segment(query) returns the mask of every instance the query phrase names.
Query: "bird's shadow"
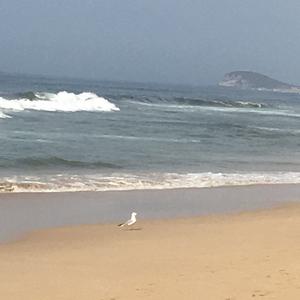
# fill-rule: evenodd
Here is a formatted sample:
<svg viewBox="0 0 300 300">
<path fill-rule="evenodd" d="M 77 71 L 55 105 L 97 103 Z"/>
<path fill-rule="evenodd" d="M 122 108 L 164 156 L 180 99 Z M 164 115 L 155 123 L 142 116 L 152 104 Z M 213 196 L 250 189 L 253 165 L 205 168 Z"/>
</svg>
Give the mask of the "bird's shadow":
<svg viewBox="0 0 300 300">
<path fill-rule="evenodd" d="M 130 228 L 124 230 L 126 231 L 139 231 L 143 229 L 141 227 L 137 227 L 135 228 Z"/>
</svg>

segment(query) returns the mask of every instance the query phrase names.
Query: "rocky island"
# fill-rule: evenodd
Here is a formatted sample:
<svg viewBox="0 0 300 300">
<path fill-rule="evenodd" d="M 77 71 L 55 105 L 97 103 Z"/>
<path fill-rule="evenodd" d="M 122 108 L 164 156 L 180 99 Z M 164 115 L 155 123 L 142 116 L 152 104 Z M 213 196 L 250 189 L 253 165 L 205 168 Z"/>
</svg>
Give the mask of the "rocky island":
<svg viewBox="0 0 300 300">
<path fill-rule="evenodd" d="M 219 86 L 230 87 L 244 89 L 249 89 L 262 90 L 280 92 L 296 93 L 300 93 L 300 86 L 293 85 L 276 80 L 271 78 L 267 76 L 256 72 L 246 71 L 236 71 L 225 74 L 224 78 L 220 83 L 219 81 Z"/>
</svg>

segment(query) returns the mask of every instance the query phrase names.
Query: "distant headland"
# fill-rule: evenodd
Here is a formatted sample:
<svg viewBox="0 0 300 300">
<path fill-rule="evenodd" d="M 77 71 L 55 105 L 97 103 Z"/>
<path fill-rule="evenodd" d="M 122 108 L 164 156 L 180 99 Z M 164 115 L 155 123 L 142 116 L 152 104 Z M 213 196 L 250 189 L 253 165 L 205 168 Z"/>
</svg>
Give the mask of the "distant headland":
<svg viewBox="0 0 300 300">
<path fill-rule="evenodd" d="M 244 89 L 250 89 L 280 92 L 296 93 L 300 93 L 300 86 L 288 84 L 271 78 L 265 75 L 256 72 L 246 71 L 235 71 L 225 74 L 225 75 L 223 80 L 219 82 L 219 86 L 230 87 Z"/>
</svg>

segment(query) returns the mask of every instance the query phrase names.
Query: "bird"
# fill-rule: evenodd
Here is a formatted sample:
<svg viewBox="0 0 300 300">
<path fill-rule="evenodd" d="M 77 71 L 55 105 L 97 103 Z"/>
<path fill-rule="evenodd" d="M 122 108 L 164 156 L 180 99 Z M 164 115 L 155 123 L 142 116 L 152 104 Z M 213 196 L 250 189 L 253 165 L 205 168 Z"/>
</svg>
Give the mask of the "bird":
<svg viewBox="0 0 300 300">
<path fill-rule="evenodd" d="M 136 217 L 137 213 L 136 212 L 132 212 L 131 214 L 131 218 L 125 222 L 118 225 L 120 227 L 127 226 L 125 225 L 129 226 L 134 224 L 134 222 L 135 224 L 137 220 Z"/>
</svg>

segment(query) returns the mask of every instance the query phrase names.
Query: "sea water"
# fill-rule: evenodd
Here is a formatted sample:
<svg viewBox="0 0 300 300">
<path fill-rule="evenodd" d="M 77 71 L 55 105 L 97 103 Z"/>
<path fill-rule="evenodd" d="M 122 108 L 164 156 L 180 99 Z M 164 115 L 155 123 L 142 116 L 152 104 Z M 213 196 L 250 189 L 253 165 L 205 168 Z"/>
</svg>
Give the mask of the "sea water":
<svg viewBox="0 0 300 300">
<path fill-rule="evenodd" d="M 0 74 L 0 191 L 6 192 L 39 191 L 87 191 L 172 188 L 183 187 L 209 187 L 214 186 L 277 183 L 300 183 L 300 95 L 250 90 L 238 90 L 216 86 L 202 87 L 194 87 L 175 85 L 143 84 L 89 80 L 53 78 L 40 76 L 14 75 Z"/>
</svg>

